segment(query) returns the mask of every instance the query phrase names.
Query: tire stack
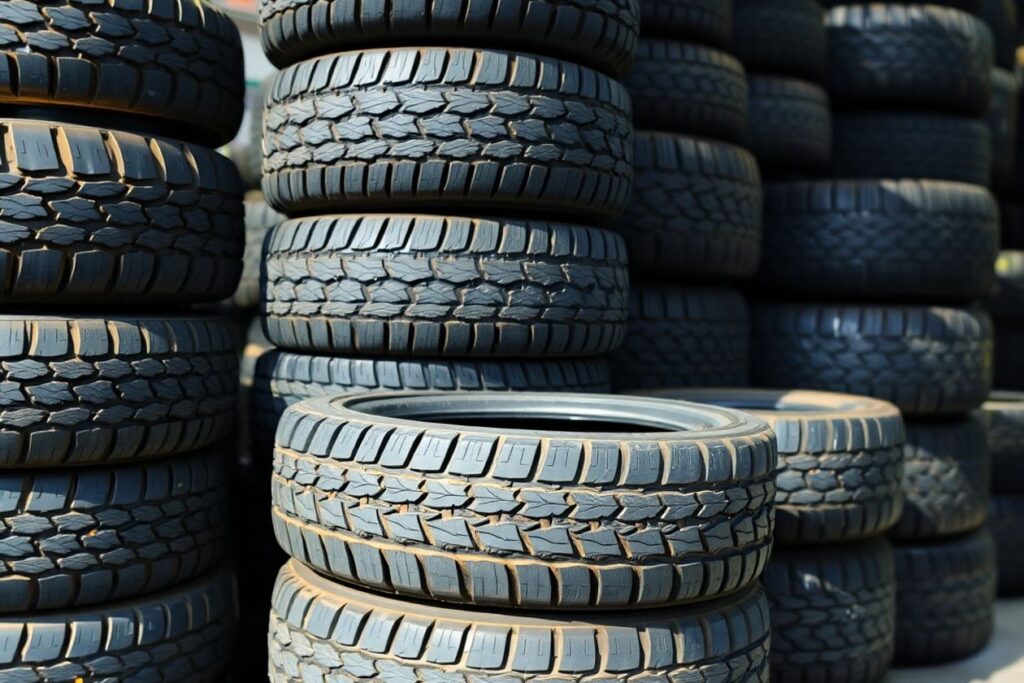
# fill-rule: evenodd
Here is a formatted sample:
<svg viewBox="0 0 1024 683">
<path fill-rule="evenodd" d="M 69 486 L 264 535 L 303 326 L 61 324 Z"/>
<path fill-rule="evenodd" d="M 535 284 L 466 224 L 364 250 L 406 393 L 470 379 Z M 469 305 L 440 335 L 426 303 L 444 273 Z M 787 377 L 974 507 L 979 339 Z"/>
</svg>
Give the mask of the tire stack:
<svg viewBox="0 0 1024 683">
<path fill-rule="evenodd" d="M 274 593 L 270 631 L 271 683 L 364 679 L 446 681 L 719 681 L 726 683 L 768 680 L 768 606 L 757 580 L 771 551 L 776 440 L 766 423 L 737 410 L 636 397 L 547 393 L 402 392 L 306 399 L 287 408 L 278 429 L 273 482 L 275 532 L 292 559 L 281 571 Z"/>
<path fill-rule="evenodd" d="M 988 314 L 972 303 L 990 292 L 998 241 L 998 208 L 990 190 L 992 143 L 983 117 L 989 107 L 993 56 L 992 34 L 980 18 L 951 7 L 905 3 L 842 4 L 827 11 L 828 89 L 835 109 L 832 178 L 776 184 L 767 191 L 764 255 L 761 270 L 765 299 L 754 308 L 754 374 L 760 385 L 841 391 L 884 399 L 896 404 L 906 417 L 904 509 L 894 530 L 897 595 L 896 662 L 931 664 L 964 656 L 982 648 L 991 634 L 994 591 L 994 557 L 991 537 L 983 526 L 988 506 L 990 467 L 983 416 L 974 411 L 986 400 L 992 383 L 992 325 Z"/>
<path fill-rule="evenodd" d="M 210 149 L 229 140 L 239 125 L 242 102 L 242 53 L 238 31 L 224 15 L 196 0 L 145 3 L 126 0 L 86 3 L 75 0 L 10 0 L 0 4 L 0 286 L 0 514 L 0 680 L 24 683 L 56 681 L 223 681 L 229 661 L 237 610 L 232 574 L 223 568 L 228 540 L 228 473 L 237 391 L 237 364 L 229 322 L 185 307 L 229 297 L 240 277 L 242 245 L 242 186 L 234 165 Z"/>
<path fill-rule="evenodd" d="M 636 62 L 624 80 L 633 99 L 636 126 L 634 191 L 618 227 L 629 252 L 631 283 L 629 332 L 621 350 L 612 357 L 612 386 L 617 390 L 659 386 L 742 385 L 749 384 L 749 311 L 744 295 L 724 284 L 752 276 L 757 269 L 761 237 L 761 180 L 755 157 L 742 146 L 748 122 L 748 86 L 743 66 L 728 50 L 733 20 L 733 0 L 641 0 L 643 18 Z"/>
</svg>

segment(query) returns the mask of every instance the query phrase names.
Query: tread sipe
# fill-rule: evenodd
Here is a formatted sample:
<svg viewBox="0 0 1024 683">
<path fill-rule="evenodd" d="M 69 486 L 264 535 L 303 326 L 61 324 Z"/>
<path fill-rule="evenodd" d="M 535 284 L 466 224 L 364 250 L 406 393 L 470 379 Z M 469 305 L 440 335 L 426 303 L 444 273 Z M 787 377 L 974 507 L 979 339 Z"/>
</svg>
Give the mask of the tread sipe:
<svg viewBox="0 0 1024 683">
<path fill-rule="evenodd" d="M 298 560 L 344 582 L 399 595 L 465 604 L 536 609 L 629 609 L 700 601 L 742 589 L 758 578 L 770 549 L 776 456 L 774 439 L 766 424 L 738 411 L 671 401 L 583 394 L 416 392 L 310 399 L 288 407 L 277 430 L 272 483 L 275 533 L 283 549 Z"/>
<path fill-rule="evenodd" d="M 998 493 L 1024 493 L 1024 392 L 998 391 L 992 393 L 982 407 L 988 421 L 988 446 L 992 461 L 992 491 Z"/>
<path fill-rule="evenodd" d="M 148 303 L 182 303 L 215 301 L 231 294 L 239 279 L 243 239 L 242 186 L 233 163 L 209 149 L 164 138 L 145 137 L 119 131 L 25 119 L 0 119 L 0 300 L 4 303 Z"/>
<path fill-rule="evenodd" d="M 735 7 L 735 18 L 732 31 L 732 50 L 749 72 L 797 77 L 819 82 L 825 77 L 826 58 L 826 41 L 823 8 L 817 0 L 737 0 Z"/>
<path fill-rule="evenodd" d="M 279 73 L 268 90 L 265 117 L 263 187 L 269 203 L 283 212 L 349 211 L 377 207 L 383 201 L 393 210 L 472 207 L 492 212 L 513 211 L 605 218 L 617 216 L 627 200 L 632 176 L 632 127 L 629 94 L 618 81 L 576 64 L 532 55 L 473 49 L 420 48 L 349 52 L 302 62 Z"/>
<path fill-rule="evenodd" d="M 764 169 L 777 172 L 827 168 L 831 158 L 832 140 L 832 118 L 828 95 L 819 85 L 796 78 L 751 74 L 749 78 L 749 116 L 745 142 Z"/>
<path fill-rule="evenodd" d="M 89 119 L 94 125 L 111 119 L 138 124 L 141 129 L 157 129 L 215 147 L 227 143 L 237 132 L 243 113 L 244 81 L 241 39 L 234 22 L 223 13 L 202 0 L 141 1 L 137 0 L 6 0 L 0 3 L 0 103 L 24 107 L 59 106 L 69 113 L 94 110 Z"/>
<path fill-rule="evenodd" d="M 694 42 L 727 49 L 731 40 L 730 32 L 734 19 L 734 0 L 640 0 L 642 33 L 647 37 L 655 37 L 679 40 L 690 40 Z"/>
<path fill-rule="evenodd" d="M 4 468 L 96 464 L 159 457 L 201 448 L 229 434 L 234 421 L 238 380 L 237 360 L 229 325 L 224 319 L 194 315 L 175 315 L 156 317 L 68 317 L 7 314 L 0 316 L 0 462 Z"/>
</svg>

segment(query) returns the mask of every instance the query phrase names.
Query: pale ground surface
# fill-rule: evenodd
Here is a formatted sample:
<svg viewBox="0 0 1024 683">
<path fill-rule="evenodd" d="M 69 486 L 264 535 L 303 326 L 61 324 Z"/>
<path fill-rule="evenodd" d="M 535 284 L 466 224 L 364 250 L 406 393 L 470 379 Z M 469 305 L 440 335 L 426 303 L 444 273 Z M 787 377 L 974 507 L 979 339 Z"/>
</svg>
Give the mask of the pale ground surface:
<svg viewBox="0 0 1024 683">
<path fill-rule="evenodd" d="M 893 670 L 885 679 L 885 683 L 1024 683 L 1024 598 L 1010 600 L 1000 600 L 997 605 L 995 634 L 992 641 L 986 649 L 974 657 L 947 665 L 937 667 Z"/>
</svg>

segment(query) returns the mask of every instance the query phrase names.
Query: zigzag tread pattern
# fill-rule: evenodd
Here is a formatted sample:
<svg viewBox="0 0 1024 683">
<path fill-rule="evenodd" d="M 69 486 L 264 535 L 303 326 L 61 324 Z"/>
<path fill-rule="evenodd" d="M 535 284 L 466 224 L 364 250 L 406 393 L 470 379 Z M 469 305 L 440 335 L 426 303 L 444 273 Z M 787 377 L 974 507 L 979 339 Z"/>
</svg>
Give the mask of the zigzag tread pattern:
<svg viewBox="0 0 1024 683">
<path fill-rule="evenodd" d="M 773 169 L 783 168 L 810 169 L 827 167 L 831 157 L 832 137 L 832 121 L 828 95 L 821 87 L 813 83 L 794 78 L 754 74 L 749 77 L 749 114 L 747 126 L 746 143 L 761 165 Z"/>
</svg>

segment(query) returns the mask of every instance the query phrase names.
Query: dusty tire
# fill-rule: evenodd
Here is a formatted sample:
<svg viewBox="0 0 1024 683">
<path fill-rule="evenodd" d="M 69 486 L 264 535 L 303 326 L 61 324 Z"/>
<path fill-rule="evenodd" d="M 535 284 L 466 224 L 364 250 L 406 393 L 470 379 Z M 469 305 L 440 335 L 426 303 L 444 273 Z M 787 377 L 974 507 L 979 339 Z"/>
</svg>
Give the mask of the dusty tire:
<svg viewBox="0 0 1024 683">
<path fill-rule="evenodd" d="M 245 310 L 258 308 L 261 300 L 260 293 L 261 270 L 263 259 L 263 247 L 267 233 L 278 224 L 288 219 L 286 216 L 276 211 L 268 205 L 261 192 L 251 192 L 246 195 L 245 206 L 245 245 L 242 271 L 238 286 L 228 303 L 231 307 Z"/>
<path fill-rule="evenodd" d="M 877 538 L 856 543 L 803 549 L 776 548 L 762 580 L 770 605 L 772 641 L 770 654 L 772 681 L 791 683 L 842 681 L 846 683 L 875 683 L 882 680 L 891 663 L 895 644 L 896 582 L 892 547 L 884 539 Z"/>
<path fill-rule="evenodd" d="M 1018 6 L 1016 0 L 981 0 L 981 8 L 980 15 L 992 32 L 993 38 L 995 65 L 1004 69 L 1014 70 L 1016 63 L 1018 12 Z"/>
<path fill-rule="evenodd" d="M 750 318 L 746 300 L 739 291 L 723 288 L 636 284 L 631 288 L 629 329 L 622 347 L 610 356 L 613 390 L 618 391 L 646 388 L 700 386 L 747 386 L 750 382 Z"/>
<path fill-rule="evenodd" d="M 635 126 L 639 129 L 670 131 L 702 136 L 733 142 L 742 141 L 748 117 L 747 84 L 743 67 L 735 57 L 723 51 L 697 44 L 657 39 L 641 39 L 638 44 L 634 66 L 622 79 L 633 101 Z"/>
<path fill-rule="evenodd" d="M 900 112 L 836 112 L 833 118 L 833 140 L 832 173 L 836 178 L 901 178 L 947 180 L 987 186 L 991 183 L 991 136 L 984 120 L 950 115 L 904 111 Z"/>
<path fill-rule="evenodd" d="M 1021 532 L 1024 528 L 1024 495 L 997 495 L 992 498 L 988 519 L 988 525 L 992 532 L 995 541 L 998 564 L 998 595 L 1003 596 L 1015 596 L 1024 595 L 1024 537 Z"/>
<path fill-rule="evenodd" d="M 390 210 L 443 210 L 454 203 L 466 210 L 529 212 L 591 218 L 614 218 L 627 202 L 632 175 L 632 131 L 629 95 L 619 82 L 577 64 L 524 54 L 453 48 L 396 49 L 343 53 L 307 61 L 278 73 L 266 98 L 263 189 L 271 206 L 290 214 L 376 209 L 385 201 Z"/>
<path fill-rule="evenodd" d="M 963 658 L 980 650 L 991 638 L 996 587 L 996 554 L 992 535 L 986 528 L 968 535 L 929 543 L 894 544 L 897 584 L 897 609 L 895 663 L 899 665 L 918 665 L 933 666 L 937 663 Z"/>
<path fill-rule="evenodd" d="M 664 277 L 684 272 L 693 277 L 720 278 L 742 278 L 755 274 L 760 259 L 762 190 L 757 161 L 749 152 L 732 144 L 666 133 L 638 132 L 635 139 L 635 173 L 632 197 L 619 221 L 619 233 L 625 240 L 630 268 L 639 276 Z"/>
<path fill-rule="evenodd" d="M 1009 190 L 1013 185 L 1017 162 L 1017 141 L 1018 137 L 1020 84 L 1015 73 L 997 68 L 992 71 L 992 93 L 991 106 L 986 116 L 986 121 L 989 128 L 992 143 L 992 184 L 996 188 Z"/>
<path fill-rule="evenodd" d="M 818 82 L 825 76 L 826 58 L 825 27 L 822 6 L 815 0 L 741 0 L 736 4 L 732 35 L 732 49 L 749 72 L 799 77 Z"/>
<path fill-rule="evenodd" d="M 273 594 L 270 629 L 270 683 L 295 683 L 303 680 L 303 671 L 322 671 L 331 679 L 343 680 L 350 677 L 386 680 L 471 680 L 483 683 L 538 678 L 573 681 L 592 675 L 602 680 L 626 680 L 660 676 L 673 680 L 713 680 L 728 683 L 768 681 L 768 611 L 763 591 L 756 586 L 732 597 L 683 608 L 641 611 L 630 615 L 567 612 L 553 615 L 495 613 L 442 606 L 410 610 L 407 602 L 353 589 L 327 580 L 293 561 L 281 569 Z"/>
<path fill-rule="evenodd" d="M 228 435 L 233 427 L 237 389 L 237 361 L 228 323 L 221 318 L 177 315 L 154 317 L 68 317 L 8 314 L 0 316 L 0 357 L 4 361 L 0 381 L 0 449 L 4 469 L 111 463 L 164 456 L 200 448 Z"/>
<path fill-rule="evenodd" d="M 231 659 L 232 632 L 236 618 L 233 577 L 227 572 L 220 572 L 161 593 L 96 607 L 19 616 L 0 616 L 0 630 L 6 637 L 0 641 L 0 679 L 22 683 L 49 683 L 53 681 L 95 680 L 184 681 L 199 683 L 217 683 L 224 680 L 224 671 Z"/>
<path fill-rule="evenodd" d="M 479 219 L 439 216 L 386 214 L 336 216 L 289 220 L 276 227 L 267 240 L 264 263 L 264 324 L 268 339 L 278 347 L 299 351 L 444 357 L 536 357 L 599 355 L 618 347 L 625 332 L 628 278 L 624 243 L 614 232 L 574 225 L 507 219 Z"/>
<path fill-rule="evenodd" d="M 233 163 L 207 148 L 162 138 L 146 137 L 123 132 L 25 119 L 1 119 L 0 124 L 0 215 L 0 299 L 5 303 L 90 303 L 101 300 L 109 304 L 142 303 L 183 303 L 219 300 L 234 291 L 241 270 L 242 234 L 242 186 Z"/>
<path fill-rule="evenodd" d="M 991 192 L 979 186 L 944 181 L 872 180 L 825 180 L 770 183 L 765 186 L 765 219 L 763 256 L 759 275 L 762 283 L 772 289 L 800 294 L 815 293 L 888 299 L 929 299 L 967 301 L 990 293 L 999 238 L 999 210 Z"/>
<path fill-rule="evenodd" d="M 775 509 L 776 513 L 775 541 L 784 544 L 810 544 L 858 540 L 884 532 L 897 522 L 901 511 L 904 428 L 899 411 L 893 404 L 865 397 L 821 392 L 747 389 L 698 389 L 656 389 L 645 394 L 653 397 L 683 400 L 743 410 L 767 422 L 777 436 L 779 463 L 776 479 Z"/>
<path fill-rule="evenodd" d="M 288 408 L 277 430 L 272 483 L 275 535 L 289 555 L 337 579 L 386 593 L 464 604 L 541 609 L 631 609 L 699 601 L 739 590 L 757 579 L 770 552 L 776 454 L 774 439 L 766 424 L 738 411 L 643 398 L 551 393 L 489 394 L 421 392 L 310 399 Z M 630 430 L 656 428 L 665 431 L 637 434 Z M 585 420 L 568 426 L 566 415 Z M 717 500 L 712 510 L 704 501 Z"/>
<path fill-rule="evenodd" d="M 745 142 L 766 172 L 806 170 L 827 168 L 831 158 L 832 140 L 832 120 L 828 96 L 819 85 L 794 78 L 753 74 L 749 76 L 749 116 Z"/>
<path fill-rule="evenodd" d="M 73 0 L 10 0 L 0 4 L 0 103 L 17 108 L 57 107 L 53 117 L 85 115 L 91 125 L 107 122 L 132 129 L 153 130 L 217 147 L 233 138 L 242 118 L 244 89 L 241 37 L 233 22 L 223 12 L 198 0 L 176 0 L 155 4 L 125 0 L 109 0 L 98 6 Z"/>
<path fill-rule="evenodd" d="M 834 8 L 826 13 L 828 57 L 828 90 L 834 100 L 863 106 L 867 104 L 916 107 L 975 116 L 983 114 L 988 109 L 990 94 L 990 71 L 993 65 L 993 47 L 991 33 L 981 19 L 961 11 L 918 5 L 871 3 Z"/>
<path fill-rule="evenodd" d="M 973 531 L 984 523 L 989 505 L 992 463 L 987 444 L 987 428 L 981 412 L 975 412 L 961 418 L 933 421 L 909 420 L 906 425 L 907 437 L 904 449 L 903 510 L 898 525 L 890 531 L 891 538 L 908 541 L 931 539 Z"/>
<path fill-rule="evenodd" d="M 996 493 L 1024 493 L 1024 392 L 1003 392 L 997 391 L 992 394 L 982 407 L 988 421 L 988 446 L 992 461 L 992 491 Z"/>
<path fill-rule="evenodd" d="M 987 314 L 979 310 L 921 306 L 872 306 L 812 304 L 765 304 L 754 307 L 753 361 L 755 378 L 761 386 L 806 388 L 871 396 L 895 403 L 905 415 L 950 415 L 969 411 L 981 405 L 989 394 L 992 380 L 992 324 Z"/>
<path fill-rule="evenodd" d="M 689 41 L 725 48 L 729 46 L 731 29 L 734 19 L 734 0 L 640 0 L 642 32 L 646 36 Z"/>
</svg>

